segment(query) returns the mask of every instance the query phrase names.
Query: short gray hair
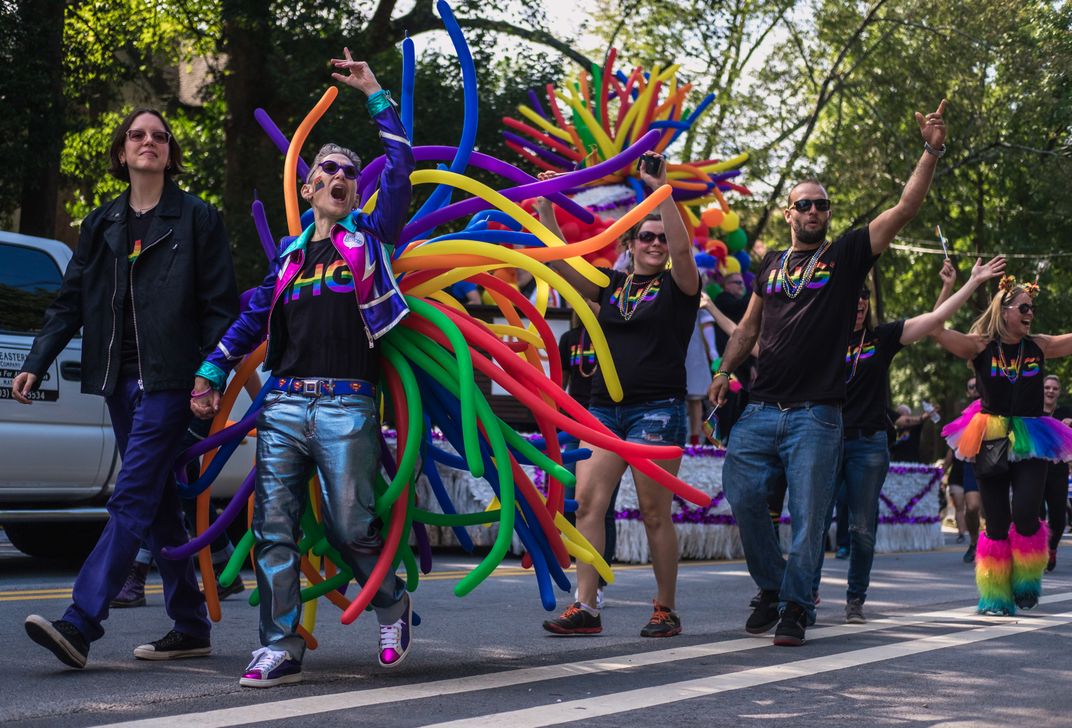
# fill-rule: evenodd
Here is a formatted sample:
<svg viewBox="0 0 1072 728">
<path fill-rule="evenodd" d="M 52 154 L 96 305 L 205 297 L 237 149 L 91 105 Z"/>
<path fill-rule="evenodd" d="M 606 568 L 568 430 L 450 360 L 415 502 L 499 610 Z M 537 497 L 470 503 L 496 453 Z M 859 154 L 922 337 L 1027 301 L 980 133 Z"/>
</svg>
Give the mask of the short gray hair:
<svg viewBox="0 0 1072 728">
<path fill-rule="evenodd" d="M 356 153 L 349 149 L 333 143 L 328 143 L 321 147 L 313 161 L 306 179 L 306 184 L 310 184 L 314 174 L 320 163 L 333 154 L 337 154 L 345 156 L 354 164 L 359 172 L 362 166 L 361 158 Z"/>
</svg>

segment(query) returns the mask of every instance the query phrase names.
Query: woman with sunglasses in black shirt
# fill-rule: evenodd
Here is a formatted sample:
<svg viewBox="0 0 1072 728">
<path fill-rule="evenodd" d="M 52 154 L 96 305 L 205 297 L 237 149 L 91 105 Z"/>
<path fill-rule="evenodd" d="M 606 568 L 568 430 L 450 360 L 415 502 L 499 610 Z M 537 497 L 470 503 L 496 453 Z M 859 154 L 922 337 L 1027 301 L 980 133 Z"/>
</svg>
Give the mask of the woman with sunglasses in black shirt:
<svg viewBox="0 0 1072 728">
<path fill-rule="evenodd" d="M 1047 525 L 1039 519 L 1048 461 L 1072 462 L 1072 429 L 1056 419 L 1043 416 L 1045 360 L 1072 355 L 1072 335 L 1030 335 L 1039 288 L 1036 283 L 1019 283 L 1011 276 L 1004 276 L 986 311 L 975 321 L 968 334 L 946 329 L 936 336 L 939 343 L 951 353 L 970 362 L 976 376 L 980 397 L 942 431 L 958 459 L 973 461 L 986 517 L 985 535 L 981 533 L 976 554 L 976 580 L 980 596 L 979 613 L 1014 614 L 1017 607 L 1027 610 L 1037 605 L 1048 554 Z"/>
<path fill-rule="evenodd" d="M 627 242 L 633 265 L 629 272 L 601 269 L 611 281 L 602 289 L 562 263 L 554 265 L 579 293 L 600 305 L 598 319 L 607 340 L 625 394 L 620 402 L 612 401 L 600 368 L 592 379 L 590 411 L 621 439 L 648 444 L 684 446 L 686 437 L 686 354 L 698 311 L 700 280 L 688 231 L 672 198 L 660 203 L 658 214 L 648 216 L 630 231 Z M 657 584 L 652 617 L 640 632 L 645 637 L 669 637 L 681 632 L 681 623 L 674 610 L 679 549 L 671 515 L 672 493 L 634 469 L 633 476 Z M 577 527 L 598 552 L 604 547 L 604 514 L 627 464 L 618 454 L 583 442 L 581 447 L 592 449 L 592 458 L 577 462 Z M 543 623 L 546 630 L 559 635 L 596 634 L 603 630 L 597 603 L 598 574 L 590 565 L 577 563 L 578 601 L 557 618 Z M 666 166 L 660 154 L 648 153 L 640 172 L 642 181 L 652 190 L 666 184 Z M 677 474 L 681 457 L 659 463 L 668 473 Z M 554 215 L 540 216 L 554 233 Z"/>
</svg>

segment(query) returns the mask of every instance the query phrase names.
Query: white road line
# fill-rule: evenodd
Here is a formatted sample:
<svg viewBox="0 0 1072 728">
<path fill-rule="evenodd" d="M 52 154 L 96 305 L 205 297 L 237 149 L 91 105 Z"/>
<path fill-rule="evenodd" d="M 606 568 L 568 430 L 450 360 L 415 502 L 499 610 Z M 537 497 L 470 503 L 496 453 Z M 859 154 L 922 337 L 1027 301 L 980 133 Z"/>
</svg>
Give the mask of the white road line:
<svg viewBox="0 0 1072 728">
<path fill-rule="evenodd" d="M 623 713 L 686 700 L 798 678 L 803 678 L 863 665 L 1040 630 L 1072 623 L 1072 611 L 1062 614 L 999 624 L 954 633 L 911 640 L 799 661 L 616 693 L 590 698 L 427 725 L 423 728 L 501 728 L 504 724 L 516 728 L 535 728 Z"/>
<path fill-rule="evenodd" d="M 101 728 L 169 728 L 179 721 L 194 723 L 205 728 L 219 728 L 344 710 L 375 705 L 501 688 L 580 675 L 613 672 L 647 666 L 771 647 L 770 638 L 748 637 L 698 645 L 643 652 L 598 659 L 510 670 L 494 673 L 368 690 L 361 690 L 261 703 L 254 705 L 108 724 Z M 808 641 L 847 635 L 854 635 L 890 628 L 959 620 L 974 616 L 975 606 L 881 619 L 874 619 L 863 625 L 844 625 L 808 629 Z M 1039 602 L 1047 604 L 1072 600 L 1072 592 L 1044 595 Z"/>
</svg>

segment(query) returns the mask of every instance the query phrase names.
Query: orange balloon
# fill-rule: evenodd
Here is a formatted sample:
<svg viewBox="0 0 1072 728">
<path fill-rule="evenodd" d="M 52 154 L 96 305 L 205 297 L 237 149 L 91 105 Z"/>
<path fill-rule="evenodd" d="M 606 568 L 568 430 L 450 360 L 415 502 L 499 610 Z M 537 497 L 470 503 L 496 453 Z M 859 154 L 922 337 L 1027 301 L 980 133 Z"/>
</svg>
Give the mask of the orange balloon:
<svg viewBox="0 0 1072 728">
<path fill-rule="evenodd" d="M 720 226 L 724 218 L 724 213 L 719 207 L 715 207 L 705 210 L 701 215 L 701 220 L 704 225 L 710 228 L 714 228 Z"/>
</svg>

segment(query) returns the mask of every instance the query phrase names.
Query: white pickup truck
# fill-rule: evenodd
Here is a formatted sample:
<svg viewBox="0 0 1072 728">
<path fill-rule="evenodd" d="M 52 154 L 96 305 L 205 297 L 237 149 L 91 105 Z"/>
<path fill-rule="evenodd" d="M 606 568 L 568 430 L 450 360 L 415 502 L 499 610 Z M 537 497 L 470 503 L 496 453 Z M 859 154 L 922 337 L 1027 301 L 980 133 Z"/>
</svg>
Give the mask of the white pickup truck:
<svg viewBox="0 0 1072 728">
<path fill-rule="evenodd" d="M 12 545 L 25 553 L 35 556 L 81 558 L 91 549 L 108 514 L 104 506 L 112 490 L 120 462 L 104 398 L 80 393 L 81 339 L 75 336 L 43 377 L 30 406 L 21 405 L 11 398 L 11 380 L 20 370 L 47 308 L 60 288 L 63 273 L 73 254 L 69 247 L 57 241 L 0 231 L 0 523 Z M 239 447 L 213 486 L 213 498 L 230 498 L 252 465 L 256 442 L 248 437 Z M 249 406 L 250 400 L 243 391 L 233 411 L 240 417 Z"/>
</svg>

